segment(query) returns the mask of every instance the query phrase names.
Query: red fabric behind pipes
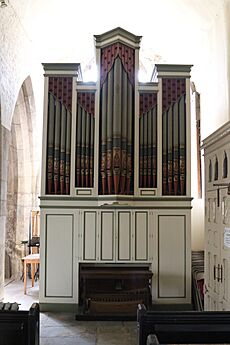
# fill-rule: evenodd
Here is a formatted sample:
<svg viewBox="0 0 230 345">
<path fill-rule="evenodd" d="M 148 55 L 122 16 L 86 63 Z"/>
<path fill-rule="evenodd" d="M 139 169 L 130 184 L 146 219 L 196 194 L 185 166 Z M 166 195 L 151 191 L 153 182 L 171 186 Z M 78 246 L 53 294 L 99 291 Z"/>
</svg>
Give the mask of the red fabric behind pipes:
<svg viewBox="0 0 230 345">
<path fill-rule="evenodd" d="M 48 164 L 49 171 L 51 168 L 49 165 L 52 164 L 52 174 L 48 174 L 48 194 L 69 194 L 69 183 L 70 161 L 70 147 L 71 125 L 72 99 L 72 77 L 55 76 L 53 77 L 49 77 L 49 81 L 48 88 L 50 95 L 51 93 L 55 100 L 55 109 L 60 108 L 59 120 L 57 117 L 57 111 L 55 117 L 55 124 L 53 123 L 54 136 L 58 135 L 57 141 L 58 147 L 55 148 L 53 142 L 53 148 L 54 152 L 53 157 L 50 157 L 48 157 L 51 162 L 51 158 L 53 162 Z M 68 137 L 64 137 L 62 157 L 60 156 L 61 148 L 61 138 L 58 138 L 61 134 L 61 128 L 63 124 L 61 124 L 62 115 L 62 108 L 64 105 L 66 109 L 66 114 L 64 123 L 66 127 L 68 121 Z M 53 130 L 50 127 L 48 130 L 49 131 Z M 60 131 L 60 134 L 56 133 Z M 47 115 L 50 117 L 50 114 Z"/>
<path fill-rule="evenodd" d="M 149 111 L 156 106 L 157 102 L 157 93 L 140 93 L 140 115 Z"/>
<path fill-rule="evenodd" d="M 62 102 L 67 108 L 71 113 L 72 109 L 72 77 L 64 77 L 60 76 L 62 77 L 49 77 L 49 92 L 50 92 Z"/>
<path fill-rule="evenodd" d="M 101 77 L 100 81 L 102 85 L 106 79 L 108 73 L 111 69 L 114 63 L 115 59 L 119 56 L 122 62 L 122 64 L 128 76 L 129 80 L 133 87 L 134 87 L 134 83 L 135 67 L 134 63 L 135 61 L 135 50 L 123 44 L 119 43 L 114 44 L 106 47 L 101 50 Z"/>
<path fill-rule="evenodd" d="M 156 158 L 157 160 L 156 153 L 156 143 L 151 142 L 148 132 L 150 130 L 153 136 L 153 131 L 157 131 L 156 127 L 156 123 L 152 116 L 150 127 L 152 126 L 152 129 L 149 129 L 149 123 L 147 123 L 147 130 L 142 128 L 142 134 L 143 138 L 147 136 L 150 141 L 147 142 L 147 146 L 145 147 L 143 142 L 140 142 L 140 147 L 139 168 L 139 187 L 146 188 L 151 187 L 156 187 Z M 139 100 L 139 105 L 140 113 L 139 111 L 140 121 L 144 122 L 144 117 L 146 117 L 148 112 L 152 110 L 157 104 L 157 93 L 149 92 L 141 92 Z M 141 125 L 140 128 L 141 131 Z"/>
<path fill-rule="evenodd" d="M 186 78 L 162 78 L 162 110 L 167 118 L 163 127 L 163 136 L 167 136 L 164 149 L 165 153 L 165 157 L 163 157 L 163 195 L 185 195 L 185 179 L 186 173 L 185 169 L 186 159 L 185 155 L 186 145 L 186 116 L 185 103 L 183 103 L 180 109 L 176 110 L 176 109 L 181 103 L 181 97 L 185 97 L 186 89 Z M 176 111 L 176 113 L 171 114 L 171 111 Z M 184 136 L 184 140 L 180 139 Z"/>
<path fill-rule="evenodd" d="M 163 105 L 162 110 L 163 112 L 169 108 L 172 104 L 179 100 L 180 96 L 184 94 L 185 94 L 186 88 L 185 82 L 186 82 L 185 78 L 181 79 L 177 78 L 163 78 L 162 81 L 162 99 Z"/>
<path fill-rule="evenodd" d="M 94 116 L 95 110 L 95 93 L 93 92 L 78 92 L 77 97 L 77 103 L 81 105 L 85 110 L 85 111 Z"/>
<path fill-rule="evenodd" d="M 118 57 L 115 61 L 111 69 L 108 73 L 107 77 L 101 88 L 101 109 L 100 118 L 101 122 L 100 135 L 100 149 L 101 153 L 100 160 L 100 193 L 105 194 L 133 194 L 133 133 L 134 113 L 133 109 L 134 95 L 134 89 L 123 66 L 122 60 Z"/>
<path fill-rule="evenodd" d="M 94 134 L 93 130 L 94 124 L 95 102 L 95 92 L 88 92 L 80 91 L 77 95 L 77 105 L 79 105 L 83 108 L 85 112 L 82 116 L 85 116 L 85 122 L 84 129 L 81 123 L 81 135 L 85 133 L 86 137 L 88 137 L 88 144 L 85 137 L 85 143 L 82 143 L 82 136 L 80 140 L 80 145 L 77 150 L 76 159 L 77 165 L 76 163 L 77 168 L 76 173 L 76 187 L 93 187 L 93 164 L 94 156 L 93 158 L 94 153 L 93 149 L 94 143 Z M 78 113 L 77 116 L 81 116 Z M 86 125 L 88 120 L 88 126 Z"/>
</svg>

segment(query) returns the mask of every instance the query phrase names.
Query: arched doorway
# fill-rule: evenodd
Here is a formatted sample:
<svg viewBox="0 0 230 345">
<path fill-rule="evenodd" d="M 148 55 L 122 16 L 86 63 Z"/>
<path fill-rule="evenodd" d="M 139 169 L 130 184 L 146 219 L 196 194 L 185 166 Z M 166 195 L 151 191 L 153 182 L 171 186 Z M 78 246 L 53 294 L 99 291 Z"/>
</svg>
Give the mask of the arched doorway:
<svg viewBox="0 0 230 345">
<path fill-rule="evenodd" d="M 7 192 L 6 207 L 7 211 L 6 220 L 5 245 L 5 279 L 19 279 L 22 274 L 22 265 L 21 258 L 28 253 L 28 245 L 22 243 L 29 239 L 29 233 L 31 225 L 30 215 L 31 211 L 38 208 L 38 197 L 40 185 L 37 180 L 40 180 L 40 157 L 37 152 L 36 141 L 39 133 L 36 133 L 36 116 L 33 92 L 31 78 L 27 77 L 23 83 L 19 92 L 12 120 L 9 143 L 8 164 Z"/>
</svg>

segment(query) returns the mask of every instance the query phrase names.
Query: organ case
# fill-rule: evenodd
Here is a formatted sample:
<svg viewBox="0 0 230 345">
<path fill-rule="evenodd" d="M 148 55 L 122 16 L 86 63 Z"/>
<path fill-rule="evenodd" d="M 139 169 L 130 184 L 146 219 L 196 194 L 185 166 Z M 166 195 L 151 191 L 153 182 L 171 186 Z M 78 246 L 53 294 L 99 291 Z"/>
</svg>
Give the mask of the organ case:
<svg viewBox="0 0 230 345">
<path fill-rule="evenodd" d="M 140 37 L 119 28 L 100 35 L 95 35 L 96 61 L 98 68 L 98 82 L 83 83 L 80 64 L 44 64 L 45 74 L 45 86 L 41 210 L 43 251 L 41 248 L 41 282 L 40 297 L 42 303 L 70 303 L 79 301 L 79 264 L 83 262 L 116 262 L 135 264 L 146 263 L 153 274 L 152 295 L 154 303 L 186 303 L 190 301 L 190 213 L 191 206 L 190 183 L 190 77 L 191 65 L 155 65 L 151 81 L 143 84 L 138 81 Z M 69 260 L 73 270 L 69 277 L 69 284 L 73 286 L 72 294 L 64 298 L 61 290 L 59 298 L 55 291 L 55 298 L 46 295 L 47 273 L 46 268 L 55 261 L 47 239 L 50 231 L 48 218 L 52 215 L 57 218 L 62 216 L 71 215 L 72 222 L 69 226 L 69 232 L 73 247 L 73 257 Z M 170 239 L 177 235 L 179 239 L 167 250 L 167 235 Z M 179 267 L 173 267 L 171 259 L 172 254 L 176 256 L 175 262 L 184 261 Z M 123 260 L 118 259 L 121 247 Z M 174 227 L 169 227 L 171 218 Z M 101 250 L 107 253 L 104 257 Z M 166 269 L 170 265 L 170 272 Z"/>
</svg>

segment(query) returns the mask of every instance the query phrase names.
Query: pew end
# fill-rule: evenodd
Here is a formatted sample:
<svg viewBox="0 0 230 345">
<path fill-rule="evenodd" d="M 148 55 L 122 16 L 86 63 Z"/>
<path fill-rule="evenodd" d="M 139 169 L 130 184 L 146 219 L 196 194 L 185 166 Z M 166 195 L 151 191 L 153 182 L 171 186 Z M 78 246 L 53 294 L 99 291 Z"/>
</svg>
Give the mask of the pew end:
<svg viewBox="0 0 230 345">
<path fill-rule="evenodd" d="M 12 303 L 13 307 L 9 306 L 0 309 L 0 345 L 39 345 L 39 329 L 40 325 L 39 304 L 34 302 L 28 311 L 18 309 L 15 306 L 16 303 Z M 10 303 L 5 303 L 9 305 Z"/>
<path fill-rule="evenodd" d="M 194 311 L 161 311 L 147 310 L 144 305 L 138 305 L 137 315 L 138 337 L 138 345 L 152 345 L 151 341 L 157 341 L 161 344 L 222 344 L 230 343 L 230 312 Z"/>
</svg>

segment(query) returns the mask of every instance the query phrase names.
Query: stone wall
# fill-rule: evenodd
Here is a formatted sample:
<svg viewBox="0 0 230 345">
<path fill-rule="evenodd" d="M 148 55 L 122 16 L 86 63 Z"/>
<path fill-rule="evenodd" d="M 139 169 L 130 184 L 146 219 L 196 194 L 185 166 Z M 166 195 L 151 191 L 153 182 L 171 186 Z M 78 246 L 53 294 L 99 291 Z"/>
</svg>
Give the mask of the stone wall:
<svg viewBox="0 0 230 345">
<path fill-rule="evenodd" d="M 7 208 L 7 187 L 8 165 L 9 146 L 11 138 L 10 130 L 11 126 L 11 122 L 18 94 L 20 88 L 23 82 L 29 73 L 30 65 L 30 50 L 31 42 L 23 27 L 17 14 L 13 6 L 7 1 L 8 6 L 0 9 L 0 30 L 1 34 L 0 67 L 0 109 L 1 113 L 0 132 L 0 200 L 1 204 L 0 211 L 0 300 L 3 296 L 4 290 L 3 291 L 5 264 L 5 227 L 8 219 Z M 28 2 L 28 0 L 21 0 L 21 8 L 25 9 Z M 9 217 L 13 219 L 14 215 L 10 213 Z"/>
<path fill-rule="evenodd" d="M 11 122 L 17 98 L 21 86 L 23 82 L 30 73 L 32 60 L 33 62 L 32 55 L 33 51 L 30 38 L 28 34 L 25 30 L 20 19 L 15 10 L 14 5 L 7 1 L 7 7 L 1 8 L 0 11 L 0 31 L 2 35 L 0 55 L 1 76 L 0 80 L 1 104 L 1 123 L 10 130 Z M 25 8 L 29 0 L 22 0 L 20 5 Z"/>
<path fill-rule="evenodd" d="M 4 291 L 3 287 L 4 283 L 4 276 L 5 244 L 5 226 L 7 214 L 7 177 L 8 155 L 8 151 L 9 145 L 10 133 L 4 126 L 0 125 L 0 301 L 3 297 Z"/>
<path fill-rule="evenodd" d="M 3 296 L 4 275 L 5 267 L 5 253 L 6 255 L 6 276 L 20 277 L 22 268 L 21 263 L 21 258 L 24 254 L 24 248 L 21 244 L 22 240 L 28 239 L 28 235 L 30 219 L 30 210 L 38 207 L 38 196 L 40 185 L 42 105 L 41 89 L 43 89 L 43 79 L 40 62 L 34 58 L 34 51 L 31 38 L 24 24 L 24 17 L 29 6 L 29 0 L 22 0 L 18 3 L 14 0 L 7 3 L 7 7 L 0 8 L 0 30 L 1 34 L 0 65 L 0 108 L 1 112 L 0 147 L 0 258 L 0 300 Z M 39 104 L 39 115 L 35 109 L 35 102 L 32 83 L 29 77 L 30 73 L 36 82 L 37 104 Z"/>
</svg>

